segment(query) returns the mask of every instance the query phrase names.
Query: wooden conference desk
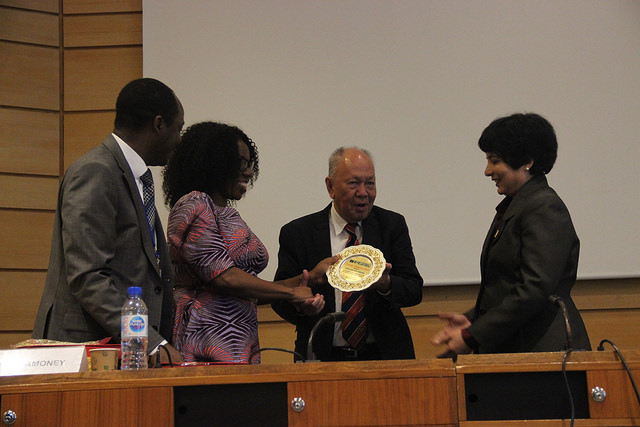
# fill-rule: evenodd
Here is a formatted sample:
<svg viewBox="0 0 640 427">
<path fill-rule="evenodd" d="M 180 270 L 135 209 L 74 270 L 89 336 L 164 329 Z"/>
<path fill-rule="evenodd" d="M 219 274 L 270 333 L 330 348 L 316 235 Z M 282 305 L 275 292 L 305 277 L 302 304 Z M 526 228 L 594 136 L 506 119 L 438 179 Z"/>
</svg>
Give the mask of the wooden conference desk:
<svg viewBox="0 0 640 427">
<path fill-rule="evenodd" d="M 519 421 L 510 414 L 538 406 L 547 411 L 548 401 L 561 400 L 567 394 L 563 384 L 558 385 L 563 353 L 528 354 L 460 356 L 457 365 L 449 360 L 430 360 L 290 364 L 285 365 L 192 367 L 128 372 L 87 372 L 75 374 L 10 377 L 0 378 L 1 415 L 11 410 L 17 414 L 16 426 L 178 426 L 183 425 L 346 426 L 401 425 L 424 426 L 511 426 L 520 425 L 569 426 L 569 420 Z M 576 420 L 575 426 L 640 426 L 640 408 L 621 364 L 613 352 L 583 352 L 570 354 L 567 367 L 577 403 L 577 413 L 585 418 Z M 640 352 L 624 352 L 636 379 L 640 373 Z M 591 389 L 597 386 L 604 388 L 607 394 L 605 402 L 595 402 L 591 397 Z"/>
<path fill-rule="evenodd" d="M 569 427 L 571 414 L 569 395 L 566 389 L 562 372 L 562 361 L 564 353 L 522 353 L 517 354 L 473 355 L 460 356 L 457 361 L 456 370 L 458 393 L 458 423 L 464 427 L 515 426 L 556 426 Z M 612 351 L 572 352 L 567 359 L 566 369 L 573 396 L 575 411 L 575 426 L 640 426 L 640 407 L 627 374 L 618 356 Z M 640 386 L 640 351 L 622 351 L 623 355 L 638 386 Z M 606 393 L 604 400 L 598 403 L 593 397 L 599 393 L 592 391 L 598 387 Z"/>
</svg>

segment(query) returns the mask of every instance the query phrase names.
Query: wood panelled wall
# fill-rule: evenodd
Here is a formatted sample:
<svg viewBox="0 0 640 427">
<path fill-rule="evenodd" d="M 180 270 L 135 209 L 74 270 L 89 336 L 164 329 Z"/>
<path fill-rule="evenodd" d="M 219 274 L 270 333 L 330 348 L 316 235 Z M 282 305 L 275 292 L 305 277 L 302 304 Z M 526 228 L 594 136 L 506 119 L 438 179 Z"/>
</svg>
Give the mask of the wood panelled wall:
<svg viewBox="0 0 640 427">
<path fill-rule="evenodd" d="M 0 250 L 0 349 L 30 336 L 47 269 L 54 212 L 56 208 L 59 181 L 69 164 L 101 141 L 113 128 L 115 100 L 119 91 L 128 81 L 142 76 L 142 0 L 0 0 L 0 232 L 2 243 Z"/>
<path fill-rule="evenodd" d="M 0 251 L 0 349 L 29 337 L 46 274 L 53 217 L 56 206 L 59 180 L 67 166 L 90 148 L 100 143 L 112 127 L 116 94 L 126 82 L 142 76 L 142 0 L 0 0 L 0 234 L 3 238 Z M 594 348 L 604 338 L 614 341 L 620 349 L 640 349 L 640 278 L 581 280 L 576 284 L 573 294 L 586 322 Z M 423 301 L 419 306 L 405 309 L 413 335 L 418 358 L 433 358 L 440 350 L 428 344 L 428 338 L 441 327 L 437 312 L 467 310 L 475 301 L 477 285 L 425 287 Z M 292 350 L 295 336 L 294 327 L 280 320 L 268 306 L 260 306 L 259 313 L 261 346 Z M 292 360 L 291 354 L 265 350 L 262 363 L 286 363 Z"/>
<path fill-rule="evenodd" d="M 603 339 L 608 339 L 614 342 L 624 354 L 625 349 L 640 349 L 640 279 L 579 280 L 574 287 L 572 295 L 583 316 L 594 350 Z M 423 301 L 417 306 L 403 309 L 412 333 L 417 358 L 434 358 L 443 350 L 439 347 L 435 347 L 428 342 L 429 338 L 443 326 L 443 322 L 436 316 L 440 312 L 463 312 L 472 307 L 476 300 L 478 285 L 432 286 L 423 288 Z M 295 337 L 295 327 L 283 321 L 267 306 L 260 306 L 258 311 L 260 324 L 259 333 L 262 347 L 274 347 L 292 350 Z M 283 363 L 292 360 L 292 355 L 277 351 L 263 351 L 262 355 L 263 363 Z M 605 343 L 605 349 L 612 350 L 609 345 Z"/>
</svg>

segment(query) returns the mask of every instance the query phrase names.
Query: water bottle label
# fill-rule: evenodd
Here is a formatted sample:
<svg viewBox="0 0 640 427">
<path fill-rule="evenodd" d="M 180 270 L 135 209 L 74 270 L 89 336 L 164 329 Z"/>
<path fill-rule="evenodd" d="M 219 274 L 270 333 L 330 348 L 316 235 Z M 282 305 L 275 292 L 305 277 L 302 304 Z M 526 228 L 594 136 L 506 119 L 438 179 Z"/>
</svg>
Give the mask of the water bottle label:
<svg viewBox="0 0 640 427">
<path fill-rule="evenodd" d="M 147 337 L 148 335 L 147 327 L 148 321 L 148 315 L 126 315 L 122 317 L 122 338 L 137 337 Z"/>
</svg>

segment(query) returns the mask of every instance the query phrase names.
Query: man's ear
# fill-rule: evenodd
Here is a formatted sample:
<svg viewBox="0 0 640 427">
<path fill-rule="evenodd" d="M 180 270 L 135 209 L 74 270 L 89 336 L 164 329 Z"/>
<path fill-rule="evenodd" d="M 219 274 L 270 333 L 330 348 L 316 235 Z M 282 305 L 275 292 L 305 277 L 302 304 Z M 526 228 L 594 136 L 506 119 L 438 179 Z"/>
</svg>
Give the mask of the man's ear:
<svg viewBox="0 0 640 427">
<path fill-rule="evenodd" d="M 160 133 L 164 131 L 166 127 L 166 123 L 161 115 L 158 115 L 154 117 L 153 124 L 153 128 L 156 133 Z"/>
<path fill-rule="evenodd" d="M 330 177 L 326 177 L 325 180 L 325 184 L 330 197 L 332 200 L 334 197 L 335 192 L 334 194 L 333 184 Z"/>
</svg>

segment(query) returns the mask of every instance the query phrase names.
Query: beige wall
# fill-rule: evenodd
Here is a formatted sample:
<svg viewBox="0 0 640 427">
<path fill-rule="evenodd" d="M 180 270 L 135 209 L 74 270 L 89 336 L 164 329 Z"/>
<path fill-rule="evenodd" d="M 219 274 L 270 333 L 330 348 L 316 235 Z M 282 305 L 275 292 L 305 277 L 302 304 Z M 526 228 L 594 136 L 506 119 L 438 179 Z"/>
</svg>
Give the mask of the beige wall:
<svg viewBox="0 0 640 427">
<path fill-rule="evenodd" d="M 142 0 L 103 1 L 69 0 L 0 0 L 0 233 L 3 242 L 0 251 L 0 349 L 29 337 L 45 277 L 59 179 L 68 165 L 102 139 L 112 129 L 113 109 L 118 91 L 125 83 L 142 75 Z M 586 322 L 594 347 L 604 338 L 614 341 L 620 349 L 640 349 L 640 278 L 626 279 L 584 280 L 577 283 L 573 294 Z M 405 310 L 413 335 L 418 358 L 434 357 L 440 351 L 428 344 L 428 338 L 441 326 L 437 312 L 465 310 L 473 304 L 478 286 L 461 286 L 424 287 L 422 304 Z M 261 346 L 292 350 L 295 333 L 293 326 L 280 320 L 268 306 L 260 306 L 259 311 Z M 262 363 L 285 363 L 292 359 L 291 354 L 265 350 Z"/>
</svg>

